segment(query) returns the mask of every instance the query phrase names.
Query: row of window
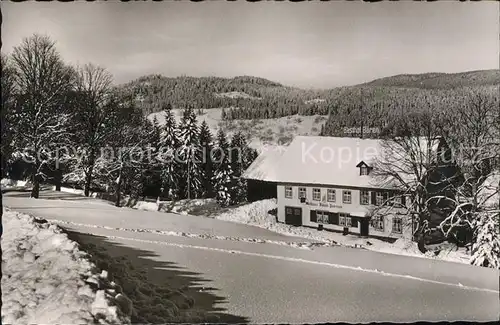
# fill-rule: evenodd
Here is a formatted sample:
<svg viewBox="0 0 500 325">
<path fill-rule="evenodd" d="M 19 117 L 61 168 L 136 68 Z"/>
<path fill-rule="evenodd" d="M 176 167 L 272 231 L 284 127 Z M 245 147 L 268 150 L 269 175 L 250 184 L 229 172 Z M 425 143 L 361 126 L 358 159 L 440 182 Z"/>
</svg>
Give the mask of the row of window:
<svg viewBox="0 0 500 325">
<path fill-rule="evenodd" d="M 366 190 L 360 190 L 360 205 L 370 205 L 370 193 L 372 194 L 372 198 L 371 203 L 375 205 L 383 205 L 388 201 L 389 197 L 389 193 L 379 191 L 375 192 L 371 192 Z M 346 204 L 352 203 L 352 190 L 342 190 L 342 202 Z M 327 189 L 326 202 L 336 202 L 336 189 L 329 188 Z M 321 201 L 321 188 L 312 188 L 312 199 L 315 201 Z M 285 186 L 285 198 L 293 199 L 293 190 L 292 186 Z M 307 187 L 298 187 L 298 195 L 299 199 L 307 197 Z M 392 197 L 392 201 L 397 204 L 404 204 L 404 197 L 398 196 Z"/>
<path fill-rule="evenodd" d="M 345 227 L 358 227 L 358 219 L 352 217 L 347 213 L 337 213 L 318 210 L 310 210 L 310 221 L 321 224 L 330 224 L 337 225 Z M 384 216 L 375 216 L 371 218 L 371 224 L 374 229 L 382 232 L 385 230 L 384 221 Z M 396 217 L 392 217 L 392 232 L 395 233 L 402 234 L 403 230 L 403 225 L 402 218 Z M 290 215 L 294 215 L 301 216 L 301 209 L 293 209 L 290 207 L 286 207 L 286 214 Z"/>
<path fill-rule="evenodd" d="M 384 231 L 384 216 L 373 216 L 371 220 L 372 227 L 376 230 L 380 231 Z M 401 234 L 403 230 L 403 226 L 402 219 L 397 217 L 393 217 L 392 220 L 392 232 Z"/>
<path fill-rule="evenodd" d="M 349 214 L 345 213 L 334 213 L 325 211 L 321 211 L 317 210 L 318 211 L 310 211 L 310 221 L 315 222 L 321 224 L 330 224 L 337 225 L 345 227 L 358 227 L 358 219 L 352 218 Z"/>
</svg>

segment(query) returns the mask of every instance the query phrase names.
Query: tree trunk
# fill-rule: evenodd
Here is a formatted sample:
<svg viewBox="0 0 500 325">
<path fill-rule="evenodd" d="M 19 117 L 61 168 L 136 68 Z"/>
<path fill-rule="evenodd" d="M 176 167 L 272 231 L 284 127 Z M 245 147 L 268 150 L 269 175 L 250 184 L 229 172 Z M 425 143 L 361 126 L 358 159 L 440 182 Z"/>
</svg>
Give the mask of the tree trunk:
<svg viewBox="0 0 500 325">
<path fill-rule="evenodd" d="M 116 190 L 116 198 L 115 205 L 116 207 L 120 207 L 121 196 L 121 192 L 122 176 L 122 167 L 119 172 L 118 180 Z"/>
<path fill-rule="evenodd" d="M 57 191 L 61 191 L 62 181 L 62 171 L 58 166 L 55 172 L 55 190 Z"/>
<path fill-rule="evenodd" d="M 424 234 L 420 234 L 419 237 L 417 245 L 419 250 L 421 253 L 425 253 L 427 251 L 425 247 L 425 238 Z"/>
<path fill-rule="evenodd" d="M 2 221 L 3 215 L 3 195 L 1 191 L 0 192 L 0 239 L 3 235 L 3 219 Z M 0 242 L 0 258 L 3 262 L 1 245 L 1 240 Z M 0 295 L 2 295 L 2 290 L 0 286 Z M 0 303 L 0 310 L 2 306 L 3 308 L 1 301 Z"/>
<path fill-rule="evenodd" d="M 420 252 L 424 253 L 426 252 L 425 241 L 425 237 L 426 229 L 424 228 L 425 220 L 421 214 L 419 217 L 418 227 L 416 236 L 417 241 L 417 245 Z"/>
<path fill-rule="evenodd" d="M 88 172 L 86 176 L 84 192 L 85 197 L 89 197 L 90 193 L 90 189 L 92 180 L 92 176 L 95 163 L 95 159 L 94 154 L 95 153 L 91 152 L 90 157 L 90 164 Z"/>
<path fill-rule="evenodd" d="M 31 197 L 37 199 L 39 198 L 40 184 L 39 178 L 36 174 L 33 178 L 33 186 L 31 194 Z"/>
<path fill-rule="evenodd" d="M 2 237 L 3 233 L 2 221 L 3 211 L 3 195 L 1 191 L 0 192 L 0 238 Z M 0 259 L 1 257 L 2 251 L 0 248 Z M 1 293 L 1 288 L 0 290 L 0 295 Z"/>
<path fill-rule="evenodd" d="M 35 163 L 35 171 L 32 177 L 33 185 L 33 187 L 31 193 L 31 198 L 35 198 L 37 199 L 39 198 L 40 184 L 40 179 L 39 172 L 40 174 L 41 165 L 40 161 L 37 159 Z"/>
<path fill-rule="evenodd" d="M 188 160 L 187 172 L 188 170 L 187 175 L 187 197 L 189 201 L 190 198 L 190 167 L 189 162 Z"/>
<path fill-rule="evenodd" d="M 498 193 L 497 197 L 498 195 L 498 205 L 500 208 L 500 193 Z M 500 179 L 499 181 L 498 187 L 500 190 Z"/>
<path fill-rule="evenodd" d="M 157 199 L 156 203 L 157 205 L 157 211 L 160 211 L 161 209 L 160 196 L 158 196 Z"/>
<path fill-rule="evenodd" d="M 84 189 L 84 195 L 87 197 L 89 197 L 90 193 L 90 188 L 92 180 L 93 165 L 89 169 L 89 171 L 86 176 L 85 184 Z"/>
</svg>

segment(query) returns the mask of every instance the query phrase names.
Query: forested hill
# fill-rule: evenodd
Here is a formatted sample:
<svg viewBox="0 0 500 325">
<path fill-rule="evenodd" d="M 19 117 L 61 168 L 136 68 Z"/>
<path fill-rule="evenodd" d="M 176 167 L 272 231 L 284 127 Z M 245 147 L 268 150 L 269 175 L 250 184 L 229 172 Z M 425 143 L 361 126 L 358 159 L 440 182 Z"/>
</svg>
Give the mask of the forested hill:
<svg viewBox="0 0 500 325">
<path fill-rule="evenodd" d="M 431 73 L 411 75 L 399 75 L 375 80 L 364 84 L 344 88 L 336 99 L 330 103 L 332 114 L 324 125 L 321 134 L 328 136 L 345 136 L 345 129 L 358 130 L 370 128 L 375 131 L 370 135 L 363 133 L 363 136 L 379 137 L 384 134 L 393 134 L 405 129 L 410 120 L 416 123 L 435 118 L 431 114 L 444 116 L 451 113 L 455 107 L 470 105 L 470 100 L 476 100 L 481 105 L 499 105 L 500 70 L 484 70 L 452 74 L 436 73 Z"/>
<path fill-rule="evenodd" d="M 298 114 L 299 106 L 303 106 L 300 113 L 307 114 L 304 101 L 315 99 L 315 92 L 287 86 L 261 78 L 248 76 L 242 76 L 231 78 L 209 77 L 194 77 L 184 76 L 171 78 L 158 75 L 148 75 L 120 86 L 135 97 L 137 103 L 145 114 L 161 111 L 170 104 L 174 108 L 184 108 L 189 105 L 197 109 L 240 107 L 241 108 L 251 108 L 255 110 L 264 110 L 269 109 L 273 111 L 278 107 L 297 106 L 297 111 L 293 112 Z M 276 110 L 282 116 L 287 115 L 288 112 Z"/>
<path fill-rule="evenodd" d="M 360 86 L 387 87 L 413 88 L 432 89 L 448 89 L 466 86 L 483 86 L 500 85 L 500 70 L 480 70 L 478 71 L 471 71 L 459 73 L 436 73 L 414 74 L 405 74 L 377 79 L 370 82 L 359 85 Z"/>
<path fill-rule="evenodd" d="M 325 114 L 331 113 L 340 114 L 345 110 L 345 114 L 350 115 L 360 106 L 372 106 L 379 108 L 372 114 L 379 113 L 396 104 L 404 102 L 411 106 L 419 106 L 422 100 L 449 101 L 449 91 L 463 87 L 490 87 L 500 85 L 500 70 L 483 70 L 451 74 L 433 73 L 400 75 L 378 79 L 359 85 L 323 90 L 309 90 L 286 86 L 263 78 L 244 76 L 231 78 L 209 77 L 192 77 L 184 76 L 171 78 L 158 75 L 144 76 L 119 87 L 134 97 L 144 114 L 148 114 L 160 111 L 167 107 L 180 108 L 192 106 L 196 109 L 225 108 L 224 119 L 276 118 L 298 114 L 302 115 Z"/>
</svg>

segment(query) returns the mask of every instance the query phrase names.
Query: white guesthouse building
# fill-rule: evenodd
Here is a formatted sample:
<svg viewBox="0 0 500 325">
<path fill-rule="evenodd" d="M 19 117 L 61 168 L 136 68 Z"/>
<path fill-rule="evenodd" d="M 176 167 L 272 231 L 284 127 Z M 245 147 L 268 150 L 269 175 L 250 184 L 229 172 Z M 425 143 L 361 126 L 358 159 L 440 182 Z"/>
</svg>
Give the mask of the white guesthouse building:
<svg viewBox="0 0 500 325">
<path fill-rule="evenodd" d="M 276 183 L 277 193 L 277 221 L 298 226 L 305 226 L 352 233 L 367 236 L 391 238 L 411 237 L 412 227 L 405 216 L 409 198 L 393 189 L 378 185 L 371 175 L 373 168 L 372 163 L 381 152 L 381 140 L 352 138 L 308 136 L 297 136 L 287 147 L 283 147 L 281 151 L 264 151 L 261 155 L 248 169 L 243 176 L 244 178 Z M 383 213 L 383 202 L 391 202 L 388 213 Z"/>
</svg>

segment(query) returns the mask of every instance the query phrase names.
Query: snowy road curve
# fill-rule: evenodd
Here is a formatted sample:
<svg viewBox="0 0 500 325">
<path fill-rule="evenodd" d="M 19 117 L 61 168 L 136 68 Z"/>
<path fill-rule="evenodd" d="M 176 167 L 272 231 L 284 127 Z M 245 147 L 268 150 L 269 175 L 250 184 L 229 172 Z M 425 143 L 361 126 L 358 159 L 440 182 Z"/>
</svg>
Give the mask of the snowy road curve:
<svg viewBox="0 0 500 325">
<path fill-rule="evenodd" d="M 125 208 L 116 208 L 102 201 L 76 197 L 65 200 L 44 199 L 32 200 L 18 193 L 9 193 L 4 198 L 4 204 L 14 210 L 57 221 L 62 227 L 82 233 L 106 237 L 109 242 L 151 253 L 151 260 L 173 263 L 210 281 L 206 286 L 217 289 L 217 294 L 226 300 L 218 305 L 230 314 L 246 317 L 253 323 L 258 322 L 313 323 L 333 321 L 359 322 L 378 321 L 403 322 L 421 320 L 473 320 L 480 321 L 497 320 L 499 312 L 499 271 L 455 263 L 379 253 L 371 251 L 341 247 L 315 246 L 311 240 L 284 236 L 260 228 L 201 217 L 142 211 Z M 151 278 L 151 282 L 165 280 Z M 115 254 L 119 255 L 121 251 L 117 248 Z"/>
</svg>

